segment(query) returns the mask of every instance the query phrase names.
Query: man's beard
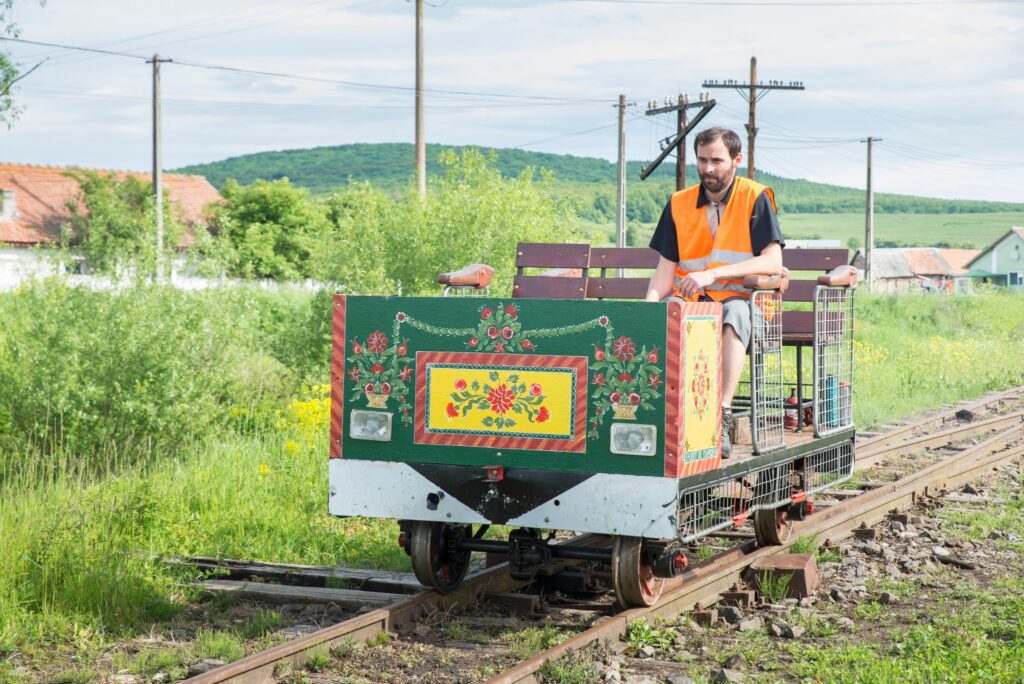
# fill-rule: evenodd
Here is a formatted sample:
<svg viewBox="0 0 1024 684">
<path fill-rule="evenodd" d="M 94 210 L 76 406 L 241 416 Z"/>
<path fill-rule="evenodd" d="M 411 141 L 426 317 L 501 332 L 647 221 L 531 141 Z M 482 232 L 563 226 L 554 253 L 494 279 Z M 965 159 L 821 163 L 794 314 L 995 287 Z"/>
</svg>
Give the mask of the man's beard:
<svg viewBox="0 0 1024 684">
<path fill-rule="evenodd" d="M 723 177 L 710 174 L 701 175 L 701 181 L 705 189 L 710 192 L 715 193 L 720 192 L 726 188 L 731 181 L 731 177 Z"/>
</svg>

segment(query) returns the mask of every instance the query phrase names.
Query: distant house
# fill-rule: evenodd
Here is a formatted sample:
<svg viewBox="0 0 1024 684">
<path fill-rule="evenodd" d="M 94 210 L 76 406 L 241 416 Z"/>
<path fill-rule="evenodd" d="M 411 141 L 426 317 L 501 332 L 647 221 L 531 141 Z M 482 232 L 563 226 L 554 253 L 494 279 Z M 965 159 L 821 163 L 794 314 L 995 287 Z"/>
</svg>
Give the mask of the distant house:
<svg viewBox="0 0 1024 684">
<path fill-rule="evenodd" d="M 2 196 L 2 208 L 0 212 L 0 243 L 16 248 L 59 243 L 62 228 L 70 220 L 69 201 L 81 199 L 81 192 L 77 181 L 66 173 L 76 170 L 89 170 L 66 167 L 0 163 L 0 192 Z M 219 193 L 204 177 L 178 174 L 163 174 L 163 184 L 179 220 L 186 225 L 191 225 L 202 221 L 204 208 L 210 203 L 221 199 Z M 119 180 L 130 176 L 149 183 L 152 174 L 131 172 L 94 170 L 100 174 L 113 173 Z M 183 240 L 187 244 L 192 240 L 187 230 Z"/>
<path fill-rule="evenodd" d="M 969 277 L 976 281 L 986 282 L 1007 287 L 1013 290 L 1024 292 L 1024 227 L 1013 227 L 1009 231 L 980 253 L 967 264 Z"/>
<path fill-rule="evenodd" d="M 5 289 L 19 281 L 45 271 L 49 266 L 32 247 L 56 246 L 60 241 L 62 230 L 70 221 L 69 201 L 82 200 L 78 181 L 66 174 L 79 168 L 22 164 L 0 163 L 0 289 Z M 219 193 L 204 177 L 178 174 L 165 174 L 162 178 L 173 211 L 186 228 L 177 247 L 186 249 L 194 239 L 194 233 L 187 228 L 203 221 L 205 206 L 222 199 Z M 151 181 L 151 174 L 119 171 L 95 170 L 102 174 L 112 173 L 120 179 L 131 176 L 145 182 Z"/>
<path fill-rule="evenodd" d="M 952 292 L 962 290 L 967 274 L 966 264 L 980 254 L 978 250 L 923 248 L 876 248 L 873 253 L 872 268 L 873 292 L 886 293 L 920 291 L 935 291 Z M 865 266 L 863 250 L 858 250 L 852 262 L 863 274 Z"/>
</svg>

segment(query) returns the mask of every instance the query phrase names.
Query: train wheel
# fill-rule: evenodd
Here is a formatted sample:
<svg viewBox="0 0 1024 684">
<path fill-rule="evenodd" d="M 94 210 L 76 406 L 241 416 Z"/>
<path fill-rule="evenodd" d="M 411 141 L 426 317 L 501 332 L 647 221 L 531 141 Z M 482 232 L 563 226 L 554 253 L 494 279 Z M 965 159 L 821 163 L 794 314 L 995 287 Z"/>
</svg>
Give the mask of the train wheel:
<svg viewBox="0 0 1024 684">
<path fill-rule="evenodd" d="M 775 509 L 762 509 L 755 512 L 754 524 L 756 541 L 758 546 L 780 545 L 788 540 L 792 532 L 793 523 L 788 517 L 788 505 Z"/>
<path fill-rule="evenodd" d="M 642 541 L 640 537 L 616 536 L 613 549 L 612 565 L 613 585 L 616 595 L 617 603 L 624 608 L 653 605 L 661 595 L 665 579 L 655 577 L 649 561 L 642 552 Z"/>
<path fill-rule="evenodd" d="M 458 587 L 468 570 L 471 552 L 457 549 L 458 539 L 472 536 L 471 526 L 436 522 L 418 521 L 412 525 L 410 541 L 410 554 L 416 577 L 422 584 L 443 593 L 449 593 Z"/>
</svg>

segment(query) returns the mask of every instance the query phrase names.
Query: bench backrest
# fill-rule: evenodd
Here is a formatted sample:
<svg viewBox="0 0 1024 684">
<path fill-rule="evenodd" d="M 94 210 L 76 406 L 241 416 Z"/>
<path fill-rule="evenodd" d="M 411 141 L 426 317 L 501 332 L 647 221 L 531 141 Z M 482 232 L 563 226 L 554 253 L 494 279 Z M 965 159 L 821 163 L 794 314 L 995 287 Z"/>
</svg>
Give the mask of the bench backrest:
<svg viewBox="0 0 1024 684">
<path fill-rule="evenodd" d="M 650 278 L 659 261 L 659 254 L 654 250 L 644 247 L 613 248 L 609 247 L 590 247 L 586 244 L 520 243 L 517 248 L 513 297 L 578 299 L 644 299 Z M 783 263 L 793 274 L 783 300 L 791 302 L 813 302 L 817 277 L 848 262 L 848 250 L 841 248 L 795 248 L 783 250 Z M 782 325 L 785 338 L 792 343 L 810 343 L 814 327 L 812 311 L 784 311 Z M 551 269 L 541 274 L 527 274 L 524 269 Z M 619 269 L 628 269 L 630 274 L 619 278 Z M 648 273 L 638 275 L 637 269 Z"/>
</svg>

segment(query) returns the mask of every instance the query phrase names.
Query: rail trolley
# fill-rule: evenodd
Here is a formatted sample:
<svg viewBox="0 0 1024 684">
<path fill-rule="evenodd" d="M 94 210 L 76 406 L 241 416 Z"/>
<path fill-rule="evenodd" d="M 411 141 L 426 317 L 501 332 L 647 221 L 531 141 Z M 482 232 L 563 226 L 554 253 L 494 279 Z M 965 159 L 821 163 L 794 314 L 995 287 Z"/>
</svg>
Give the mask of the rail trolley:
<svg viewBox="0 0 1024 684">
<path fill-rule="evenodd" d="M 827 276 L 814 286 L 812 311 L 798 313 L 813 317 L 813 380 L 796 382 L 785 372 L 782 303 L 787 278 L 750 278 L 753 337 L 750 353 L 749 439 L 736 444 L 731 459 L 720 458 L 721 305 L 683 302 L 642 303 L 613 299 L 551 299 L 489 296 L 487 267 L 474 266 L 447 279 L 483 297 L 334 296 L 329 509 L 332 515 L 398 519 L 399 538 L 421 583 L 442 592 L 454 591 L 464 579 L 473 551 L 506 553 L 512 576 L 530 580 L 558 558 L 608 564 L 617 602 L 624 607 L 654 604 L 666 578 L 685 572 L 685 546 L 706 535 L 751 521 L 759 544 L 779 544 L 788 537 L 792 522 L 811 511 L 810 496 L 853 475 L 855 429 L 852 420 L 854 270 Z M 813 423 L 796 431 L 785 428 L 786 391 L 801 388 L 800 418 L 809 413 Z M 562 292 L 574 284 L 588 291 L 611 282 L 588 275 L 585 261 L 582 271 L 551 279 Z M 599 545 L 552 544 L 553 529 L 601 535 Z M 489 525 L 511 526 L 507 540 L 483 537 Z"/>
</svg>

